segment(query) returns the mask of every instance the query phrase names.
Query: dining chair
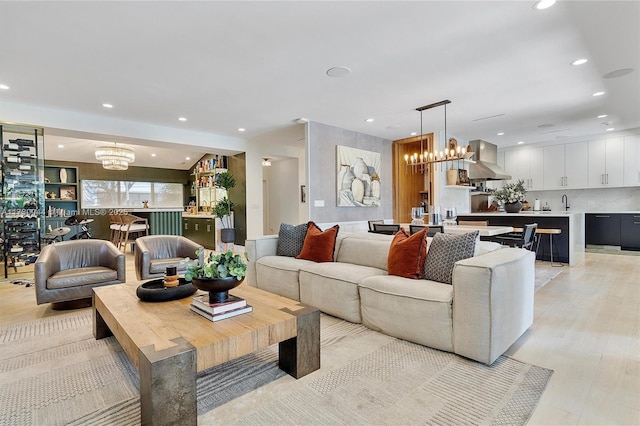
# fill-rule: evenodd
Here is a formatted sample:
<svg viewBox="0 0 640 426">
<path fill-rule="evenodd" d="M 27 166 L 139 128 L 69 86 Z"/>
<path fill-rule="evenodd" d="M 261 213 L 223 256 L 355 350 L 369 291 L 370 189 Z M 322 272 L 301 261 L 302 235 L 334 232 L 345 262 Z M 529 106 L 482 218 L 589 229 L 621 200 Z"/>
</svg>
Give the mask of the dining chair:
<svg viewBox="0 0 640 426">
<path fill-rule="evenodd" d="M 443 230 L 443 226 L 437 225 L 414 225 L 410 224 L 409 226 L 410 230 L 410 235 L 412 235 L 417 232 L 424 228 L 428 228 L 427 235 L 429 237 L 433 237 L 436 233 L 440 232 L 444 232 Z"/>
<path fill-rule="evenodd" d="M 372 232 L 376 233 L 389 235 L 393 235 L 399 231 L 400 229 L 400 225 L 398 224 L 373 223 L 373 230 Z"/>
<path fill-rule="evenodd" d="M 373 224 L 375 223 L 380 224 L 384 224 L 384 220 L 369 220 L 368 222 L 368 226 L 369 232 L 373 232 L 374 231 Z"/>
<path fill-rule="evenodd" d="M 510 233 L 496 236 L 494 239 L 504 245 L 507 245 L 513 247 L 519 247 L 524 248 L 531 251 L 534 251 L 534 244 L 536 237 L 537 222 L 532 224 L 526 224 L 523 229 L 521 233 Z"/>
</svg>

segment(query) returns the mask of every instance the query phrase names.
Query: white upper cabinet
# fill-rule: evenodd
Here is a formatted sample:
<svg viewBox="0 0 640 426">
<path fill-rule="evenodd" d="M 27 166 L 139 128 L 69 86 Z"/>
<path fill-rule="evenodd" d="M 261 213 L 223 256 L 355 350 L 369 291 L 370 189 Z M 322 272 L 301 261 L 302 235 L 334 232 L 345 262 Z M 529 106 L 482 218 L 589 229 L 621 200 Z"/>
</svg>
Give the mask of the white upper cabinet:
<svg viewBox="0 0 640 426">
<path fill-rule="evenodd" d="M 561 189 L 565 187 L 565 181 L 566 177 L 565 170 L 565 145 L 553 145 L 543 147 L 543 183 L 544 189 Z"/>
<path fill-rule="evenodd" d="M 565 171 L 564 188 L 586 188 L 588 185 L 588 170 L 587 166 L 589 157 L 589 148 L 588 143 L 582 142 L 578 143 L 573 143 L 564 145 L 565 159 L 564 169 Z"/>
<path fill-rule="evenodd" d="M 588 174 L 587 170 L 588 158 L 588 143 L 581 142 L 562 145 L 545 146 L 543 149 L 544 155 L 543 161 L 544 179 L 544 189 L 551 189 L 584 188 L 588 186 Z"/>
<path fill-rule="evenodd" d="M 543 189 L 543 148 L 518 148 L 504 152 L 504 169 L 512 176 L 511 183 L 521 179 L 524 180 L 525 188 L 529 190 Z"/>
<path fill-rule="evenodd" d="M 618 138 L 604 139 L 589 141 L 588 182 L 589 187 L 623 186 L 623 162 L 624 138 Z"/>
<path fill-rule="evenodd" d="M 624 136 L 623 184 L 626 186 L 636 186 L 640 185 L 640 135 Z"/>
</svg>

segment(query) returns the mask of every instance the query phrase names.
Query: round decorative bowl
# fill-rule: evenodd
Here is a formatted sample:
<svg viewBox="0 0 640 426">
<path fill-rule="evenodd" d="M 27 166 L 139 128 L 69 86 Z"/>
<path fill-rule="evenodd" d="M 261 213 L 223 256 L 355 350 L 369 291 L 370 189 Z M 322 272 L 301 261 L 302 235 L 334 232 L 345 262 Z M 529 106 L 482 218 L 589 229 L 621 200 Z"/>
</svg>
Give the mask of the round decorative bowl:
<svg viewBox="0 0 640 426">
<path fill-rule="evenodd" d="M 193 278 L 191 282 L 195 288 L 209 292 L 209 302 L 214 303 L 225 302 L 228 297 L 228 291 L 240 285 L 245 279 L 239 280 L 235 277 L 229 277 L 225 278 Z"/>
<path fill-rule="evenodd" d="M 196 292 L 196 288 L 191 283 L 184 280 L 184 278 L 179 278 L 179 285 L 175 287 L 164 287 L 163 278 L 162 278 L 149 281 L 139 286 L 136 291 L 137 297 L 141 300 L 147 302 L 161 302 L 180 299 L 187 297 Z"/>
</svg>

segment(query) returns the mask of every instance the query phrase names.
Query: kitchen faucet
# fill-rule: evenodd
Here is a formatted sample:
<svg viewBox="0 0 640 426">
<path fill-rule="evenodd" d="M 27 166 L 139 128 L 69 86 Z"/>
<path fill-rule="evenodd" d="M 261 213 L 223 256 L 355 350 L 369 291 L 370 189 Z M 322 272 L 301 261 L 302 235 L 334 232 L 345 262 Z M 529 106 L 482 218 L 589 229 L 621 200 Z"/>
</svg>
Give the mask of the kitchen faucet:
<svg viewBox="0 0 640 426">
<path fill-rule="evenodd" d="M 563 194 L 561 201 L 564 205 L 565 203 L 565 211 L 567 211 L 570 207 L 568 203 L 568 198 L 566 194 Z"/>
</svg>

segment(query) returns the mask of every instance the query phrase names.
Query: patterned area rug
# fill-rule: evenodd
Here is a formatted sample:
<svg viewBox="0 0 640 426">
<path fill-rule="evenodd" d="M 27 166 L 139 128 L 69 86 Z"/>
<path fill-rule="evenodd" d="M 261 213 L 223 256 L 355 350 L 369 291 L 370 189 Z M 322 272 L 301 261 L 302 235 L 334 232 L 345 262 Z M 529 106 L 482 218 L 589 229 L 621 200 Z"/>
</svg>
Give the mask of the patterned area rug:
<svg viewBox="0 0 640 426">
<path fill-rule="evenodd" d="M 322 336 L 322 368 L 297 381 L 277 368 L 277 345 L 199 374 L 197 383 L 199 424 L 279 425 L 334 424 L 526 424 L 552 374 L 550 370 L 523 363 L 503 356 L 490 367 L 457 356 L 386 336 L 361 326 L 323 315 L 321 320 Z M 113 337 L 97 341 L 91 335 L 91 310 L 83 311 L 0 328 L 0 425 L 117 425 L 139 424 L 138 373 Z"/>
<path fill-rule="evenodd" d="M 550 262 L 536 261 L 535 266 L 535 291 L 539 290 L 562 273 L 564 268 L 568 268 L 570 266 L 566 265 L 563 267 L 557 267 L 551 266 Z"/>
</svg>

